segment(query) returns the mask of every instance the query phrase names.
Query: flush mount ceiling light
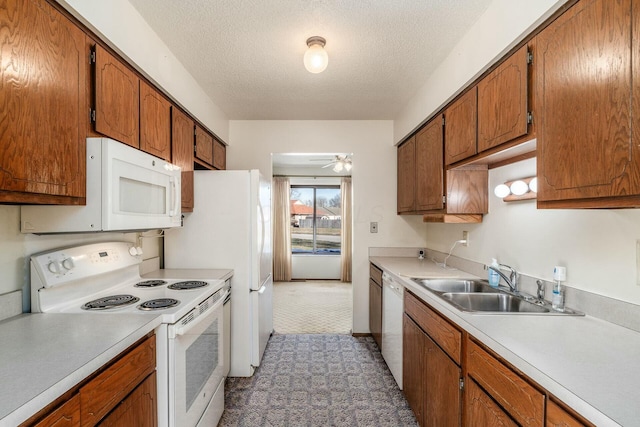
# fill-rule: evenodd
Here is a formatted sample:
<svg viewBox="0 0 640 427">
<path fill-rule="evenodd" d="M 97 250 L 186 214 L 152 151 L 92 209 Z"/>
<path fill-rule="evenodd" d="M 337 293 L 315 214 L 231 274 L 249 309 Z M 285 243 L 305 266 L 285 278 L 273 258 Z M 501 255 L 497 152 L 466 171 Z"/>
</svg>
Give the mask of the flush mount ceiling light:
<svg viewBox="0 0 640 427">
<path fill-rule="evenodd" d="M 328 64 L 328 56 L 324 48 L 326 41 L 323 37 L 314 36 L 307 39 L 307 44 L 308 48 L 304 55 L 304 59 L 303 60 L 305 68 L 310 72 L 315 74 L 320 73 L 325 70 Z"/>
</svg>

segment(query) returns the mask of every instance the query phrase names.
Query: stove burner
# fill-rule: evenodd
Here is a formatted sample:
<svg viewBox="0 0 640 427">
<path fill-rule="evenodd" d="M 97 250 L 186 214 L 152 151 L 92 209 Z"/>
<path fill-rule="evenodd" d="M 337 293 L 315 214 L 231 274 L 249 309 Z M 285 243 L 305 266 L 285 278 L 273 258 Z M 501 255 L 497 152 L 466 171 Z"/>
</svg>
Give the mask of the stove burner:
<svg viewBox="0 0 640 427">
<path fill-rule="evenodd" d="M 81 308 L 85 310 L 103 310 L 120 307 L 132 304 L 140 300 L 138 298 L 131 295 L 114 295 L 101 298 L 85 303 Z"/>
<path fill-rule="evenodd" d="M 137 307 L 141 310 L 156 310 L 169 308 L 178 305 L 180 301 L 170 298 L 160 298 L 157 299 L 146 301 Z"/>
<path fill-rule="evenodd" d="M 183 281 L 181 282 L 177 282 L 173 284 L 168 286 L 169 289 L 176 290 L 187 290 L 200 288 L 208 286 L 208 283 L 203 281 Z"/>
<path fill-rule="evenodd" d="M 157 279 L 159 280 L 148 280 L 136 283 L 134 287 L 139 287 L 148 288 L 160 286 L 165 285 L 167 282 L 163 280 Z"/>
</svg>

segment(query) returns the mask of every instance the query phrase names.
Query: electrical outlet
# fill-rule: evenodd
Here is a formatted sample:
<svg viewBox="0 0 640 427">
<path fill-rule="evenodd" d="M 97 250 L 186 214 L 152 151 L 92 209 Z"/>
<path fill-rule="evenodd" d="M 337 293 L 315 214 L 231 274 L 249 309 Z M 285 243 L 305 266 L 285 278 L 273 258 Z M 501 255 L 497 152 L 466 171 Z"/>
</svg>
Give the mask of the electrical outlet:
<svg viewBox="0 0 640 427">
<path fill-rule="evenodd" d="M 462 238 L 465 242 L 461 245 L 465 246 L 468 246 L 469 242 L 469 232 L 467 231 L 463 231 L 462 234 Z"/>
<path fill-rule="evenodd" d="M 378 231 L 378 223 L 376 222 L 370 222 L 370 233 L 377 233 Z"/>
</svg>

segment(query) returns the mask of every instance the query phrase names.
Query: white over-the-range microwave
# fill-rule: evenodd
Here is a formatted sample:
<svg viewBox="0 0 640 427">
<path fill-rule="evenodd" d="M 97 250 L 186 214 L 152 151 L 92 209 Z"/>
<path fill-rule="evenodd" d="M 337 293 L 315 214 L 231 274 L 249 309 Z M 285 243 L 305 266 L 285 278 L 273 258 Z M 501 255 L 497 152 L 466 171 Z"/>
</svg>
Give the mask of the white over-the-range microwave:
<svg viewBox="0 0 640 427">
<path fill-rule="evenodd" d="M 114 140 L 106 138 L 87 138 L 86 206 L 60 206 L 26 205 L 21 207 L 21 232 L 38 234 L 57 233 L 73 233 L 107 231 L 136 231 L 177 227 L 181 226 L 181 169 L 166 161 Z"/>
</svg>

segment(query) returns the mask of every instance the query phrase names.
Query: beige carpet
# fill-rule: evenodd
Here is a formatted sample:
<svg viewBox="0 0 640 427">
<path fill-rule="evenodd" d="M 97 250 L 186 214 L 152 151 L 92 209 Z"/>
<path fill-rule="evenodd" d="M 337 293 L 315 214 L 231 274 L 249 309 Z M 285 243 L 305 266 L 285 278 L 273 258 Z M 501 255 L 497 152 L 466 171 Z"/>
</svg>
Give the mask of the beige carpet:
<svg viewBox="0 0 640 427">
<path fill-rule="evenodd" d="M 275 333 L 283 334 L 350 333 L 352 329 L 352 284 L 335 281 L 307 281 L 305 282 L 274 282 L 273 310 L 274 326 Z"/>
</svg>

